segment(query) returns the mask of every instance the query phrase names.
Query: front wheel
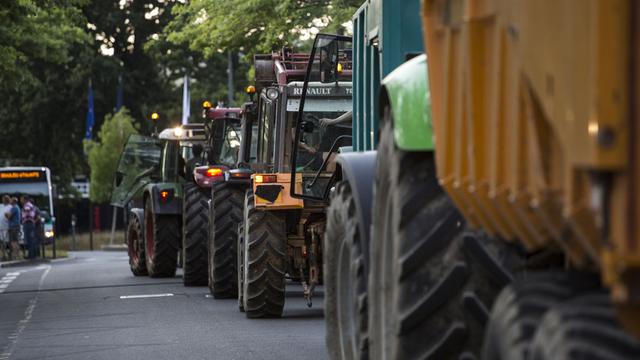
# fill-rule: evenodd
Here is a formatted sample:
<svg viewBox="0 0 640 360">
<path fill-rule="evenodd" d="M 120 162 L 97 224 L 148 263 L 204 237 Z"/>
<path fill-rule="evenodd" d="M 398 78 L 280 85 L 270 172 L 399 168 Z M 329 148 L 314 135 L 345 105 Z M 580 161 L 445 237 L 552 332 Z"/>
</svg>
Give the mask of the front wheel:
<svg viewBox="0 0 640 360">
<path fill-rule="evenodd" d="M 142 225 L 139 217 L 135 214 L 131 214 L 129 220 L 127 228 L 127 246 L 130 268 L 132 272 L 135 276 L 141 276 L 148 275 L 146 267 L 144 248 L 144 238 Z"/>
<path fill-rule="evenodd" d="M 477 233 L 464 231 L 464 220 L 437 181 L 433 152 L 410 152 L 399 149 L 395 146 L 391 114 L 387 112 L 379 146 L 374 200 L 373 227 L 370 254 L 369 299 L 370 352 L 373 358 L 418 358 L 455 359 L 479 355 L 489 308 L 500 289 L 512 280 L 510 271 L 518 258 L 503 241 Z"/>
<path fill-rule="evenodd" d="M 326 326 L 326 343 L 332 359 L 366 359 L 368 355 L 367 314 L 367 270 L 364 257 L 366 245 L 359 231 L 355 203 L 350 184 L 344 180 L 337 183 L 332 195 L 330 205 L 327 211 L 327 222 L 324 243 L 325 308 Z"/>
<path fill-rule="evenodd" d="M 276 211 L 267 211 L 255 210 L 249 213 L 245 210 L 244 229 L 245 233 L 244 240 L 243 262 L 244 266 L 243 297 L 245 314 L 249 318 L 280 317 L 283 311 L 285 299 L 286 244 L 285 220 Z"/>
</svg>

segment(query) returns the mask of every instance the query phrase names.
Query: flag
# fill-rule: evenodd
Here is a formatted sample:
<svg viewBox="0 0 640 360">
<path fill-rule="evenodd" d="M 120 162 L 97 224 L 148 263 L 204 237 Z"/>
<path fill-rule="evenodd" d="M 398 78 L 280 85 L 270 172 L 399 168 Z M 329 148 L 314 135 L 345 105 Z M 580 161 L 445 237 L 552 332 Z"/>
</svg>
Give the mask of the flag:
<svg viewBox="0 0 640 360">
<path fill-rule="evenodd" d="M 183 94 L 182 117 L 182 124 L 187 124 L 190 116 L 190 96 L 188 84 L 189 82 L 188 74 L 184 76 L 183 89 Z"/>
<path fill-rule="evenodd" d="M 122 75 L 118 75 L 118 81 L 116 99 L 116 105 L 115 112 L 119 112 L 123 105 L 123 92 Z"/>
<path fill-rule="evenodd" d="M 94 99 L 93 95 L 91 79 L 89 80 L 88 97 L 88 109 L 86 117 L 86 128 L 85 139 L 92 139 L 92 132 L 95 118 L 94 113 Z"/>
</svg>

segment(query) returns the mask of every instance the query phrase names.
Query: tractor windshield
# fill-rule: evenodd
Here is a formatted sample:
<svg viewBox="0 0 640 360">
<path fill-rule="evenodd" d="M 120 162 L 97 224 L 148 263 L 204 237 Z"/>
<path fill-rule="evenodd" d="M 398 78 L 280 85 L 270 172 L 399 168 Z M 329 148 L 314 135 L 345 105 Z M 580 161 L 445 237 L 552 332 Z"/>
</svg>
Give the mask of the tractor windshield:
<svg viewBox="0 0 640 360">
<path fill-rule="evenodd" d="M 220 154 L 220 158 L 219 160 L 221 164 L 230 165 L 234 165 L 238 160 L 238 156 L 240 148 L 241 142 L 241 136 L 242 132 L 240 123 L 228 121 L 225 128 L 224 133 Z"/>
<path fill-rule="evenodd" d="M 241 120 L 238 118 L 225 118 L 214 120 L 211 126 L 208 137 L 208 141 L 211 153 L 209 158 L 212 164 L 225 165 L 231 167 L 237 165 L 242 137 L 242 131 Z"/>
<path fill-rule="evenodd" d="M 123 207 L 137 191 L 149 182 L 151 177 L 156 176 L 160 174 L 160 169 L 162 146 L 162 142 L 150 137 L 135 135 L 131 135 L 121 154 L 116 172 L 114 188 L 111 201 L 112 205 Z"/>
</svg>

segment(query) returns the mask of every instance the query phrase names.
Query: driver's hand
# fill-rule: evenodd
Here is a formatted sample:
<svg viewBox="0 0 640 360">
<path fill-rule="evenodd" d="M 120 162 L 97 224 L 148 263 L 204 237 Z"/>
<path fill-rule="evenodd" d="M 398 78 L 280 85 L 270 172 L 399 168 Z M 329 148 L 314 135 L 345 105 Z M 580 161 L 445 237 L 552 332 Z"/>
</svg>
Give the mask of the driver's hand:
<svg viewBox="0 0 640 360">
<path fill-rule="evenodd" d="M 332 119 L 324 118 L 320 119 L 319 118 L 319 123 L 320 127 L 324 129 L 328 127 L 331 123 Z"/>
<path fill-rule="evenodd" d="M 315 148 L 304 143 L 300 143 L 300 147 L 312 155 L 315 155 L 316 151 L 316 149 Z"/>
</svg>

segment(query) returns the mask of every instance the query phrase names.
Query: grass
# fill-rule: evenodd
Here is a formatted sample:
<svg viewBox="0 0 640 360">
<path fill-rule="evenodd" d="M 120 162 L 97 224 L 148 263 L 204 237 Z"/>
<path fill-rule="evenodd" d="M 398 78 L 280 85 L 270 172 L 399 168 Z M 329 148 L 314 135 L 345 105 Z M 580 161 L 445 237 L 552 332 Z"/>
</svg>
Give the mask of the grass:
<svg viewBox="0 0 640 360">
<path fill-rule="evenodd" d="M 56 249 L 56 258 L 64 258 L 68 257 L 68 251 L 66 250 L 62 250 Z M 53 253 L 52 248 L 51 246 L 47 246 L 46 248 L 45 246 L 45 258 L 49 259 L 53 258 Z"/>
<path fill-rule="evenodd" d="M 106 245 L 110 244 L 111 231 L 93 232 L 93 250 L 100 250 L 102 245 Z M 75 251 L 90 250 L 90 237 L 89 233 L 83 233 L 75 235 Z M 69 234 L 58 238 L 56 242 L 56 246 L 57 252 L 64 251 L 72 251 L 72 238 Z M 124 231 L 116 231 L 114 237 L 113 244 L 119 245 L 124 243 Z M 50 249 L 51 245 L 46 248 Z"/>
</svg>

